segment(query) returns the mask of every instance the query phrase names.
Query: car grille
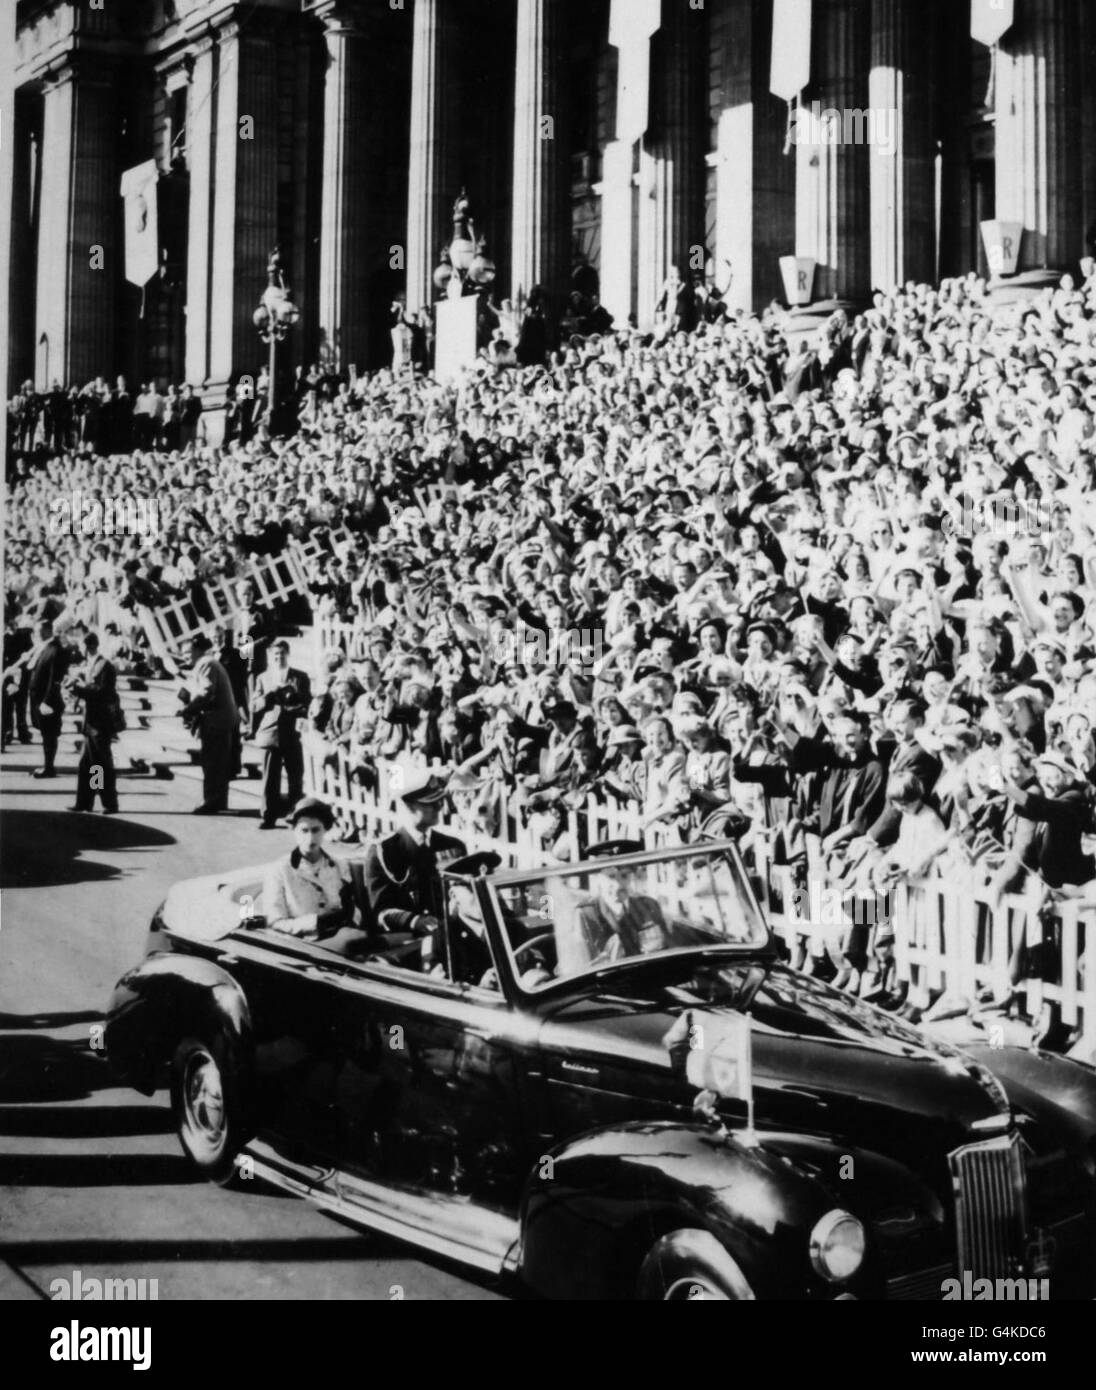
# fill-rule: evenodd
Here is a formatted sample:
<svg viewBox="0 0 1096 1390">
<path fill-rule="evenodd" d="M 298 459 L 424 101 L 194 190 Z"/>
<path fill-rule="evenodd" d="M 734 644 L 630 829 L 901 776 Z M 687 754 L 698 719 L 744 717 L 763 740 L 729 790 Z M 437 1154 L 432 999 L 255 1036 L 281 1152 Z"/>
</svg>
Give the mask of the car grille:
<svg viewBox="0 0 1096 1390">
<path fill-rule="evenodd" d="M 1021 1271 L 1026 1235 L 1026 1199 L 1025 1176 L 1018 1135 L 1013 1134 L 966 1146 L 951 1153 L 949 1159 L 953 1185 L 957 1247 L 957 1266 L 961 1275 L 968 1270 L 974 1279 L 1009 1277 Z"/>
<path fill-rule="evenodd" d="M 941 1299 L 944 1281 L 955 1274 L 951 1264 L 945 1264 L 911 1274 L 898 1276 L 887 1280 L 887 1299 L 892 1300 L 912 1300 L 931 1301 Z"/>
</svg>

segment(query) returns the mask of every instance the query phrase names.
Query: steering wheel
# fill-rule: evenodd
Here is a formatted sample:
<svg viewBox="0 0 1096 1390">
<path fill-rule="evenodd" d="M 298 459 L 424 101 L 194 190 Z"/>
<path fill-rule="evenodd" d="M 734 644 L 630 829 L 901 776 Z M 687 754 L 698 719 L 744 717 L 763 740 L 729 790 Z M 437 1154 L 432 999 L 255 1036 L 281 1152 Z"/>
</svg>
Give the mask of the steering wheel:
<svg viewBox="0 0 1096 1390">
<path fill-rule="evenodd" d="M 551 954 L 555 955 L 555 938 L 553 930 L 548 930 L 539 933 L 522 943 L 513 950 L 513 957 L 515 965 L 519 965 L 523 956 L 534 949 L 550 943 L 553 949 Z"/>
<path fill-rule="evenodd" d="M 535 948 L 543 947 L 551 943 L 553 956 L 554 954 L 554 931 L 549 930 L 538 933 L 512 950 L 516 973 L 520 976 L 525 972 L 520 962 L 523 956 L 529 953 Z M 495 989 L 499 988 L 496 971 L 492 968 L 485 972 L 478 983 L 480 988 Z M 544 969 L 550 978 L 554 974 L 554 967 L 545 964 Z"/>
</svg>

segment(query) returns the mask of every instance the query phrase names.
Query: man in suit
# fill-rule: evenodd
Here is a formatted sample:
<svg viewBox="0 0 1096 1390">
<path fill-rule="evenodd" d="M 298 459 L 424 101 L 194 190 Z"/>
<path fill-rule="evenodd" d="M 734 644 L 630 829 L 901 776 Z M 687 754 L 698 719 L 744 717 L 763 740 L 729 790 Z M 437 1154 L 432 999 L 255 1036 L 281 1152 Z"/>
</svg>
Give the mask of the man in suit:
<svg viewBox="0 0 1096 1390">
<path fill-rule="evenodd" d="M 295 804 L 301 797 L 303 781 L 303 755 L 298 721 L 306 718 L 311 700 L 310 681 L 305 673 L 289 666 L 289 645 L 283 638 L 271 645 L 269 666 L 256 678 L 252 702 L 252 737 L 264 754 L 261 829 L 275 828 L 280 808 L 279 804 L 282 769 L 284 765 L 288 786 L 288 800 Z"/>
<path fill-rule="evenodd" d="M 253 679 L 262 673 L 266 666 L 268 649 L 274 634 L 270 611 L 255 607 L 256 591 L 252 580 L 243 580 L 235 587 L 239 607 L 231 620 L 235 646 L 246 663 L 248 678 Z"/>
<path fill-rule="evenodd" d="M 200 739 L 203 780 L 203 801 L 194 809 L 193 814 L 212 815 L 226 810 L 231 767 L 232 734 L 238 719 L 237 708 L 228 674 L 212 653 L 212 642 L 205 634 L 198 634 L 190 643 L 195 693 L 181 692 L 184 703 L 181 715 Z"/>
<path fill-rule="evenodd" d="M 115 773 L 111 745 L 115 735 L 116 673 L 114 666 L 99 651 L 99 639 L 96 633 L 89 633 L 84 641 L 87 661 L 82 678 L 71 684 L 72 692 L 85 703 L 82 727 L 84 745 L 78 765 L 76 803 L 70 810 L 91 812 L 96 794 L 100 795 L 104 814 L 115 814 L 118 810 Z"/>
<path fill-rule="evenodd" d="M 888 783 L 906 773 L 912 773 L 917 777 L 925 793 L 930 794 L 940 774 L 942 764 L 939 758 L 922 744 L 919 737 L 926 713 L 924 703 L 917 698 L 902 697 L 892 702 L 886 713 L 887 726 L 894 739 L 893 752 L 888 765 Z M 901 811 L 889 798 L 881 813 L 866 832 L 879 846 L 887 847 L 897 840 L 902 815 Z"/>
<path fill-rule="evenodd" d="M 32 739 L 27 723 L 28 680 L 27 659 L 35 644 L 32 629 L 18 624 L 12 615 L 8 617 L 3 638 L 3 666 L 2 733 L 0 743 L 4 746 L 13 741 L 17 730 L 20 743 L 29 744 Z"/>
<path fill-rule="evenodd" d="M 435 830 L 447 792 L 447 778 L 432 775 L 428 769 L 399 770 L 402 774 L 399 792 L 401 828 L 369 849 L 364 869 L 365 889 L 372 921 L 381 932 L 411 932 L 425 937 L 438 931 L 442 917 L 443 899 L 439 869 L 466 854 L 464 843 Z"/>
<path fill-rule="evenodd" d="M 56 752 L 61 731 L 64 706 L 63 681 L 71 660 L 70 653 L 60 638 L 54 635 L 52 621 L 40 622 L 38 631 L 39 646 L 28 658 L 29 679 L 28 685 L 31 722 L 39 731 L 42 737 L 44 766 L 31 774 L 36 778 L 51 778 L 56 776 L 55 765 Z"/>
</svg>

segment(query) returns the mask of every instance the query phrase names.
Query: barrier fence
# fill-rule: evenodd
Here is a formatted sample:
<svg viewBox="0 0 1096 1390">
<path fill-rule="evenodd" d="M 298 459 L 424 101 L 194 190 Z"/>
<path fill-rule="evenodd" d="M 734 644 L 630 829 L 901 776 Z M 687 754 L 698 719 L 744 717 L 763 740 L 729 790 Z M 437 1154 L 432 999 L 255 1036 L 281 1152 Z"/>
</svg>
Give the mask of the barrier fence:
<svg viewBox="0 0 1096 1390">
<path fill-rule="evenodd" d="M 1045 911 L 1037 881 L 1031 891 L 992 902 L 984 885 L 941 878 L 904 881 L 892 888 L 888 916 L 893 924 L 896 980 L 908 985 L 911 999 L 938 993 L 973 1002 L 988 993 L 998 1000 L 1018 991 L 1027 1018 L 1038 1021 L 1046 1005 L 1055 1006 L 1066 1029 L 1080 1031 L 1074 1054 L 1096 1063 L 1096 967 L 1084 969 L 1096 936 L 1096 911 L 1066 900 Z M 644 829 L 638 807 L 607 805 L 591 797 L 577 807 L 566 807 L 560 832 L 546 845 L 532 817 L 528 823 L 514 811 L 508 789 L 501 785 L 486 801 L 482 792 L 454 793 L 459 809 L 476 819 L 457 818 L 441 827 L 477 848 L 494 850 L 508 867 L 529 867 L 583 857 L 588 847 L 612 839 L 636 840 L 651 848 L 678 840 L 672 830 Z M 367 787 L 354 773 L 345 749 L 333 747 L 314 734 L 304 739 L 306 789 L 328 801 L 341 821 L 356 828 L 365 843 L 384 837 L 399 826 L 397 802 L 405 767 L 397 763 L 378 763 Z M 748 834 L 742 843 L 747 864 L 774 931 L 785 941 L 793 960 L 823 956 L 845 936 L 850 921 L 817 914 L 790 866 L 770 862 L 767 837 Z M 809 847 L 807 881 L 842 894 L 828 879 L 815 841 Z"/>
<path fill-rule="evenodd" d="M 142 607 L 137 612 L 151 650 L 170 670 L 175 667 L 179 651 L 189 640 L 200 634 L 212 637 L 234 621 L 241 607 L 236 596 L 236 585 L 249 580 L 256 590 L 256 607 L 265 608 L 294 599 L 306 591 L 304 561 L 306 557 L 300 547 L 291 545 L 280 555 L 253 561 L 233 578 L 205 582 L 195 597 L 181 597 L 155 607 Z"/>
</svg>

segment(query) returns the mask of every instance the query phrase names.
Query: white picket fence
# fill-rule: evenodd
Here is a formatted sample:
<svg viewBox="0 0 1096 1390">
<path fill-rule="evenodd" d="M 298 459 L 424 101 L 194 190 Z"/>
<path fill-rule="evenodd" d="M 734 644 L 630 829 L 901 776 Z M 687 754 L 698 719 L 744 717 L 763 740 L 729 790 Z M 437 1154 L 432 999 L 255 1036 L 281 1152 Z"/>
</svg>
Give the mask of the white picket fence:
<svg viewBox="0 0 1096 1390">
<path fill-rule="evenodd" d="M 350 662 L 365 661 L 369 656 L 368 646 L 371 634 L 366 627 L 329 616 L 317 615 L 314 620 L 312 662 L 314 672 L 322 672 L 324 659 L 328 652 L 341 651 Z"/>
<path fill-rule="evenodd" d="M 346 750 L 326 744 L 319 735 L 307 734 L 303 740 L 306 790 L 326 800 L 340 820 L 355 827 L 365 842 L 390 834 L 400 823 L 397 808 L 399 784 L 408 764 L 383 761 L 376 763 L 376 787 L 369 791 L 354 779 Z M 440 828 L 466 841 L 474 848 L 495 850 L 508 867 L 521 868 L 560 861 L 559 856 L 542 844 L 533 824 L 526 824 L 514 811 L 509 800 L 500 789 L 496 807 L 490 808 L 489 818 L 498 823 L 498 835 L 484 835 L 474 826 L 455 817 Z M 579 809 L 567 809 L 558 842 L 570 847 L 571 857 L 576 857 L 583 846 L 618 839 L 637 841 L 651 848 L 659 844 L 658 832 L 644 832 L 637 807 L 605 805 L 592 796 Z"/>
<path fill-rule="evenodd" d="M 888 914 L 894 930 L 896 977 L 909 986 L 911 998 L 926 999 L 941 992 L 958 1000 L 975 1001 L 986 991 L 1003 1000 L 1014 990 L 1024 998 L 1023 1012 L 1030 1021 L 1038 1019 L 1045 1003 L 1058 1007 L 1063 1025 L 1082 1032 L 1075 1054 L 1096 1065 L 1096 912 L 1068 900 L 1056 903 L 1051 913 L 1042 913 L 1042 891 L 1033 879 L 1024 893 L 1004 894 L 999 902 L 991 901 L 987 887 L 973 878 L 964 881 L 951 877 L 908 880 L 892 888 Z M 766 861 L 763 841 L 757 846 L 755 875 L 774 931 L 784 940 L 794 960 L 824 955 L 847 931 L 848 921 L 835 926 L 829 912 L 815 913 L 819 902 L 795 887 L 791 867 Z M 1056 982 L 1033 976 L 1012 982 L 1012 969 L 1023 948 L 1035 947 L 1049 935 L 1053 940 L 1048 956 L 1058 962 Z M 808 836 L 808 880 L 841 898 L 841 890 L 828 881 L 815 840 Z"/>
</svg>

